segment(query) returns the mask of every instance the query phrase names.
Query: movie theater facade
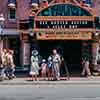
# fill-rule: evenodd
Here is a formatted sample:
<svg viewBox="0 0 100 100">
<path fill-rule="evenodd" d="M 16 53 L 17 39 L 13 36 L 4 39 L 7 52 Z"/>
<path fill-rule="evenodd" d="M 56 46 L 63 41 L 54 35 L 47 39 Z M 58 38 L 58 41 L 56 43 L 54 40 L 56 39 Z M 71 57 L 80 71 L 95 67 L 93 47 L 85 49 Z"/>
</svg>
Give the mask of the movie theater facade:
<svg viewBox="0 0 100 100">
<path fill-rule="evenodd" d="M 99 33 L 100 33 L 98 28 L 96 28 L 98 24 L 96 21 L 96 17 L 97 15 L 93 9 L 88 9 L 84 7 L 71 3 L 55 3 L 40 9 L 32 16 L 34 24 L 33 25 L 28 34 L 27 30 L 21 30 L 21 40 L 22 40 L 24 44 L 24 48 L 23 65 L 25 66 L 29 65 L 30 59 L 29 61 L 30 56 L 29 55 L 34 48 L 38 48 L 39 51 L 41 56 L 42 56 L 45 58 L 47 58 L 53 48 L 59 48 L 66 61 L 71 67 L 72 70 L 76 70 L 80 69 L 81 65 L 82 54 L 85 48 L 84 45 L 84 43 L 88 43 L 88 47 L 89 53 L 91 56 L 91 65 L 96 65 L 97 55 L 98 57 L 99 43 Z"/>
</svg>

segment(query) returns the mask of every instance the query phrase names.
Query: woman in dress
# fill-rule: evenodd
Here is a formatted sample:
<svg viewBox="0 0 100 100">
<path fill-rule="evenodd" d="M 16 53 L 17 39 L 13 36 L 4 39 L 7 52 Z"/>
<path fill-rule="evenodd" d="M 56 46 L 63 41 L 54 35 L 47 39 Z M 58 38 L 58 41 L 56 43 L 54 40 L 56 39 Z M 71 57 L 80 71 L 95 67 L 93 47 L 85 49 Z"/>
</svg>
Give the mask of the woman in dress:
<svg viewBox="0 0 100 100">
<path fill-rule="evenodd" d="M 39 64 L 38 51 L 37 50 L 33 50 L 32 52 L 31 61 L 31 68 L 30 75 L 32 76 L 32 80 L 35 80 L 33 79 L 37 80 L 38 78 L 37 77 L 39 73 Z"/>
</svg>

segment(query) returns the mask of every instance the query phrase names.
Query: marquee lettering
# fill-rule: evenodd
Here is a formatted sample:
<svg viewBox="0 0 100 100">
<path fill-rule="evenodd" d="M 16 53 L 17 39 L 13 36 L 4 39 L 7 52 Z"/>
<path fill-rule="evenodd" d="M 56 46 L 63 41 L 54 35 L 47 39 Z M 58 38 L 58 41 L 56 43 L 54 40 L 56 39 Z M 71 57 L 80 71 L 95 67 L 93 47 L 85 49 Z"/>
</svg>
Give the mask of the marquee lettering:
<svg viewBox="0 0 100 100">
<path fill-rule="evenodd" d="M 37 14 L 37 16 L 92 16 L 89 12 L 82 8 L 81 7 L 70 4 L 64 4 L 66 3 L 62 4 L 56 4 L 52 6 L 48 6 L 50 7 L 44 9 Z"/>
</svg>

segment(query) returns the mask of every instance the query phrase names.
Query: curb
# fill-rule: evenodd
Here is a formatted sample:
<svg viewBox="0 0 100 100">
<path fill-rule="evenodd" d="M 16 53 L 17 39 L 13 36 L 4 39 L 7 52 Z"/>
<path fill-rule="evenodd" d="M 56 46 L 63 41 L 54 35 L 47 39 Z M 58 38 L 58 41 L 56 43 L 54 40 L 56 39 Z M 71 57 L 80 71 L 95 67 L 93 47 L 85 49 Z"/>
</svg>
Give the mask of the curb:
<svg viewBox="0 0 100 100">
<path fill-rule="evenodd" d="M 15 83 L 11 82 L 1 82 L 0 85 L 100 85 L 100 81 L 98 82 L 70 82 L 66 81 L 68 82 L 15 82 L 17 83 L 13 82 Z"/>
</svg>

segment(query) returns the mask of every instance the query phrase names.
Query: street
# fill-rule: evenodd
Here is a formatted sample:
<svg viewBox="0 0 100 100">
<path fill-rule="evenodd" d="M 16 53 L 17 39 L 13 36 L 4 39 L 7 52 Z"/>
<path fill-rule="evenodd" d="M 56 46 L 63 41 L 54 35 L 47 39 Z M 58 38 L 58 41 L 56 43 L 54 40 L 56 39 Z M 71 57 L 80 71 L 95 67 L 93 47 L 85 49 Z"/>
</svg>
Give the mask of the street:
<svg viewBox="0 0 100 100">
<path fill-rule="evenodd" d="M 77 85 L 12 85 L 14 86 L 8 85 L 0 85 L 0 100 L 100 100 L 100 85 L 88 85 L 90 84 L 86 85 L 81 85 L 75 84 Z"/>
</svg>

